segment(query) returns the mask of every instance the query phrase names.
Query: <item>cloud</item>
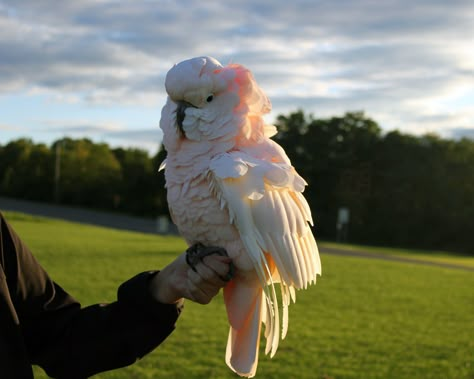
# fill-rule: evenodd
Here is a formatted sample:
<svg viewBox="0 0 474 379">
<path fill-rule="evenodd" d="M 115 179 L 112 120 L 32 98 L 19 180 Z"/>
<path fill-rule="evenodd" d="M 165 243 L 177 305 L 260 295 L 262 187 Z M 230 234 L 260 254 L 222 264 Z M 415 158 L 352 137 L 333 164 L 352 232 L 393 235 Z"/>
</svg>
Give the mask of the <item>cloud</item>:
<svg viewBox="0 0 474 379">
<path fill-rule="evenodd" d="M 158 127 L 154 128 L 146 128 L 133 130 L 108 132 L 103 134 L 102 138 L 106 139 L 113 146 L 123 146 L 131 148 L 137 148 L 148 151 L 150 155 L 156 154 L 159 150 L 161 146 L 162 132 Z"/>
<path fill-rule="evenodd" d="M 43 129 L 44 132 L 68 135 L 86 136 L 93 137 L 118 139 L 134 141 L 138 140 L 145 141 L 155 140 L 159 142 L 162 133 L 158 126 L 151 128 L 141 128 L 127 129 L 121 123 L 115 122 L 84 121 L 77 123 L 77 121 L 61 121 L 55 120 L 53 121 L 44 121 L 48 126 Z"/>
<path fill-rule="evenodd" d="M 451 136 L 456 139 L 466 138 L 474 140 L 474 127 L 470 128 L 453 128 L 449 130 Z"/>
<path fill-rule="evenodd" d="M 87 120 L 49 120 L 42 122 L 45 126 L 38 132 L 54 135 L 56 139 L 68 136 L 75 138 L 87 138 L 99 142 L 106 142 L 113 147 L 118 146 L 123 146 L 147 150 L 149 153 L 154 154 L 159 150 L 161 144 L 162 132 L 158 126 L 147 128 L 146 127 L 130 129 L 119 122 L 110 122 Z"/>
<path fill-rule="evenodd" d="M 123 124 L 119 122 L 115 121 L 101 121 L 82 119 L 46 119 L 42 120 L 43 130 L 48 132 L 71 133 L 75 133 L 83 131 L 87 133 L 101 133 L 113 131 L 119 131 L 123 130 Z"/>
<path fill-rule="evenodd" d="M 0 124 L 0 130 L 9 131 L 18 131 L 22 130 L 22 128 L 17 126 L 5 124 Z"/>
<path fill-rule="evenodd" d="M 152 141 L 152 143 L 156 143 L 160 141 L 162 136 L 162 131 L 157 127 L 155 128 L 147 128 L 135 130 L 120 131 L 110 132 L 105 133 L 105 137 L 116 139 L 132 141 L 148 142 Z"/>
<path fill-rule="evenodd" d="M 357 1 L 269 0 L 260 1 L 242 0 L 237 4 L 220 1 L 196 2 L 188 0 L 166 1 L 143 1 L 85 0 L 74 2 L 24 0 L 20 2 L 11 0 L 0 3 L 0 94 L 18 93 L 32 91 L 61 99 L 72 99 L 85 106 L 160 107 L 164 102 L 164 78 L 168 69 L 176 62 L 196 55 L 213 55 L 224 63 L 237 62 L 249 67 L 272 101 L 276 114 L 300 108 L 321 115 L 339 114 L 351 110 L 363 110 L 385 126 L 404 128 L 421 132 L 427 128 L 426 117 L 437 116 L 437 121 L 430 121 L 430 127 L 447 129 L 456 125 L 445 115 L 453 112 L 443 108 L 460 86 L 474 87 L 474 57 L 471 37 L 474 33 L 474 8 L 469 1 L 420 0 Z M 474 123 L 473 116 L 466 107 L 456 108 L 457 118 L 464 118 L 462 126 Z M 101 130 L 93 130 L 94 125 L 77 125 L 92 134 L 100 134 Z M 466 102 L 466 97 L 456 99 Z"/>
</svg>

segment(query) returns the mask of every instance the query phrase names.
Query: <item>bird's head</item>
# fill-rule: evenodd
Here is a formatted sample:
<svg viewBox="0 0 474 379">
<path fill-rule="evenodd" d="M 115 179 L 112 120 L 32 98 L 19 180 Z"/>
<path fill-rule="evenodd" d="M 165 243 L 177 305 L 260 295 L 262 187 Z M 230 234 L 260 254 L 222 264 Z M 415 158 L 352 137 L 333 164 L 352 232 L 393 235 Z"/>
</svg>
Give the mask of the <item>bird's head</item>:
<svg viewBox="0 0 474 379">
<path fill-rule="evenodd" d="M 255 108 L 256 99 L 260 104 L 258 108 L 261 113 L 269 112 L 270 104 L 266 97 L 256 84 L 250 72 L 241 65 L 232 64 L 225 67 L 215 59 L 211 57 L 204 56 L 183 61 L 173 66 L 166 75 L 165 86 L 170 101 L 174 106 L 174 114 L 175 126 L 182 138 L 199 141 L 215 139 L 224 136 L 235 135 L 239 133 L 238 128 L 242 122 L 235 122 L 236 115 L 240 117 Z"/>
<path fill-rule="evenodd" d="M 165 87 L 169 97 L 176 105 L 176 125 L 181 135 L 191 139 L 199 139 L 198 134 L 193 125 L 197 119 L 201 119 L 207 114 L 208 122 L 210 117 L 216 110 L 211 105 L 217 95 L 216 92 L 221 92 L 226 88 L 223 82 L 218 80 L 217 74 L 223 66 L 215 59 L 210 57 L 197 57 L 179 63 L 172 67 L 167 74 L 165 82 Z M 185 117 L 188 112 L 188 118 Z"/>
</svg>

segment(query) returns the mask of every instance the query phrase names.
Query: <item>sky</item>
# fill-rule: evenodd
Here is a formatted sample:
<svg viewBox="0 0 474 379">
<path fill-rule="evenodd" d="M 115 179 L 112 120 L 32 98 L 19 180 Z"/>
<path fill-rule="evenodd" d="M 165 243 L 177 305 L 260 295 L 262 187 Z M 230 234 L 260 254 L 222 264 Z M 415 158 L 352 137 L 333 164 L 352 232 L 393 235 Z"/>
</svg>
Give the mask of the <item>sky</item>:
<svg viewBox="0 0 474 379">
<path fill-rule="evenodd" d="M 349 111 L 363 111 L 386 132 L 396 129 L 411 134 L 436 133 L 447 138 L 474 137 L 474 2 L 470 0 L 331 0 L 243 0 L 235 1 L 147 0 L 63 0 L 0 0 L 0 145 L 25 137 L 48 144 L 62 137 L 87 138 L 113 146 L 136 147 L 157 153 L 162 136 L 159 127 L 160 113 L 166 99 L 164 80 L 167 72 L 175 63 L 197 56 L 213 56 L 223 64 L 240 63 L 249 68 L 272 102 L 273 110 L 266 120 L 273 122 L 277 116 L 301 109 L 317 118 L 339 116 Z"/>
</svg>

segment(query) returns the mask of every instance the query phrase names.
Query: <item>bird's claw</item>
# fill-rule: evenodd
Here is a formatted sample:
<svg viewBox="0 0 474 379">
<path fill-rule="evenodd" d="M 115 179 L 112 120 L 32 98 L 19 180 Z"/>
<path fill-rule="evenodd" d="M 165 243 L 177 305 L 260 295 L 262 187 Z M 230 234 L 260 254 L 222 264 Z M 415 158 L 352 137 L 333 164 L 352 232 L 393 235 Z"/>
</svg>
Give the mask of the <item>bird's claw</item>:
<svg viewBox="0 0 474 379">
<path fill-rule="evenodd" d="M 215 254 L 222 256 L 229 256 L 224 248 L 213 246 L 206 246 L 198 242 L 189 247 L 186 251 L 186 261 L 193 271 L 197 271 L 195 267 L 204 257 Z M 223 277 L 221 275 L 221 279 L 225 281 L 229 281 L 233 278 L 235 270 L 234 266 L 231 261 L 229 265 L 229 270 L 227 274 Z"/>
</svg>

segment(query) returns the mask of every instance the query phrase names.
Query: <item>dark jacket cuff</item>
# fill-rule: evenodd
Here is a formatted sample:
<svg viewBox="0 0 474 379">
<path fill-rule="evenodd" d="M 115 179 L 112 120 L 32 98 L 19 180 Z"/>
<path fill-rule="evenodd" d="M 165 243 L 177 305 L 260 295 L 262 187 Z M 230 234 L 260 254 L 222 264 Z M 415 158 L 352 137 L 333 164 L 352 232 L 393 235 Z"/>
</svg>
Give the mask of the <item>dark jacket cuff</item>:
<svg viewBox="0 0 474 379">
<path fill-rule="evenodd" d="M 124 305 L 130 306 L 142 311 L 145 317 L 147 315 L 151 318 L 163 320 L 164 318 L 174 322 L 181 312 L 184 306 L 184 301 L 182 300 L 174 304 L 166 304 L 158 302 L 152 295 L 150 289 L 150 285 L 152 278 L 160 272 L 158 271 L 147 271 L 137 275 L 120 285 L 117 296 L 118 302 Z"/>
</svg>

